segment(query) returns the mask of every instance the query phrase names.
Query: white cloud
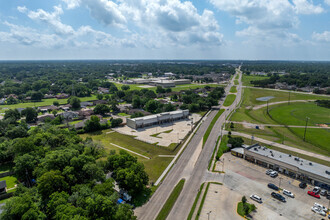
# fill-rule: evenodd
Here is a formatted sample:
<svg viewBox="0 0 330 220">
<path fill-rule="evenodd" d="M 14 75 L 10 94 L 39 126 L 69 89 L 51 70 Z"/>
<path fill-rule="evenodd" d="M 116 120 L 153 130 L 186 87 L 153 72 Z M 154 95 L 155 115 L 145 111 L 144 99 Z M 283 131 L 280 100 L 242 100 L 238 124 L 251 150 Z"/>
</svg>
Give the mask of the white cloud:
<svg viewBox="0 0 330 220">
<path fill-rule="evenodd" d="M 324 12 L 324 9 L 319 5 L 315 5 L 307 0 L 293 0 L 294 6 L 295 4 L 295 9 L 297 14 L 319 14 Z"/>
<path fill-rule="evenodd" d="M 120 0 L 116 1 L 106 0 L 80 0 L 79 2 L 80 6 L 84 6 L 89 9 L 92 17 L 104 24 L 114 26 L 118 26 L 124 29 L 131 23 L 139 28 L 141 35 L 140 39 L 144 39 L 152 41 L 157 34 L 159 40 L 166 42 L 170 41 L 173 43 L 184 45 L 191 43 L 200 44 L 198 43 L 221 44 L 223 35 L 219 32 L 219 26 L 212 11 L 204 10 L 202 14 L 199 14 L 196 8 L 190 1 L 170 0 Z M 65 0 L 65 3 L 72 4 L 71 0 Z"/>
<path fill-rule="evenodd" d="M 330 31 L 325 31 L 322 33 L 318 33 L 314 32 L 312 35 L 312 38 L 318 41 L 326 42 L 330 42 Z"/>
<path fill-rule="evenodd" d="M 61 0 L 66 3 L 67 7 L 67 9 L 73 9 L 79 6 L 80 4 L 80 0 Z"/>
<path fill-rule="evenodd" d="M 38 31 L 34 29 L 22 26 L 13 24 L 8 22 L 2 22 L 5 26 L 9 27 L 9 32 L 0 32 L 0 41 L 4 42 L 8 42 L 10 43 L 26 45 L 26 46 L 33 45 L 40 47 L 48 48 L 57 47 L 61 44 L 62 44 L 62 39 L 56 35 L 54 34 L 42 34 L 38 33 Z"/>
<path fill-rule="evenodd" d="M 325 3 L 329 5 L 330 5 L 330 0 L 324 0 Z"/>
<path fill-rule="evenodd" d="M 63 14 L 63 9 L 59 6 L 54 6 L 54 11 L 51 13 L 47 12 L 42 9 L 38 9 L 37 11 L 32 11 L 27 9 L 25 6 L 23 7 L 18 6 L 17 8 L 19 12 L 26 13 L 29 18 L 33 20 L 42 22 L 48 25 L 53 29 L 55 33 L 67 35 L 68 34 L 73 34 L 74 31 L 72 27 L 68 25 L 62 23 L 60 19 L 60 15 Z"/>
</svg>

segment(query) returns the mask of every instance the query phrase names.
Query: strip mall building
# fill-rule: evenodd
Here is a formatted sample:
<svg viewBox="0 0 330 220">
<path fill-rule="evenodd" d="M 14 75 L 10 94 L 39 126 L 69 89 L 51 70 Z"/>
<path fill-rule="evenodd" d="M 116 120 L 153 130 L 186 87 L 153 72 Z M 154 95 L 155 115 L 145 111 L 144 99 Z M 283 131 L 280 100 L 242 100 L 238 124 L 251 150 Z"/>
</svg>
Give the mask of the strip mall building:
<svg viewBox="0 0 330 220">
<path fill-rule="evenodd" d="M 296 179 L 307 182 L 314 185 L 320 186 L 329 190 L 330 190 L 330 168 L 327 166 L 299 158 L 293 155 L 287 154 L 274 150 L 256 144 L 249 146 L 244 146 L 241 148 L 235 148 L 231 150 L 231 153 L 236 156 L 257 164 L 261 166 L 275 170 Z"/>
</svg>

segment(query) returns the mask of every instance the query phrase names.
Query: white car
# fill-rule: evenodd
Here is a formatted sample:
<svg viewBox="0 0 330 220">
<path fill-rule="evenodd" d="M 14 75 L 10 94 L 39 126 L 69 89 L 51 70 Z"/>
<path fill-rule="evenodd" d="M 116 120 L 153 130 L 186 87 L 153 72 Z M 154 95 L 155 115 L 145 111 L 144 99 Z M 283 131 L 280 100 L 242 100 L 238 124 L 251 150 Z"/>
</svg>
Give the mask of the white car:
<svg viewBox="0 0 330 220">
<path fill-rule="evenodd" d="M 283 189 L 283 194 L 288 196 L 292 198 L 294 198 L 294 194 L 291 192 L 285 189 Z"/>
<path fill-rule="evenodd" d="M 325 212 L 329 211 L 327 209 L 327 208 L 322 205 L 318 203 L 314 203 L 314 207 L 316 207 L 324 211 Z"/>
<path fill-rule="evenodd" d="M 255 201 L 259 203 L 262 203 L 262 200 L 259 196 L 255 195 L 251 195 L 250 198 Z"/>
<path fill-rule="evenodd" d="M 277 171 L 273 171 L 269 174 L 271 175 L 269 176 L 274 178 L 278 176 L 278 172 Z"/>
<path fill-rule="evenodd" d="M 318 193 L 321 191 L 320 187 L 315 186 L 313 190 L 312 191 L 317 194 Z"/>
<path fill-rule="evenodd" d="M 271 169 L 270 169 L 266 171 L 266 175 L 270 175 L 270 173 L 275 172 Z"/>
<path fill-rule="evenodd" d="M 314 206 L 313 206 L 311 210 L 314 212 L 319 214 L 323 216 L 326 216 L 326 212 L 325 212 L 318 207 Z"/>
</svg>

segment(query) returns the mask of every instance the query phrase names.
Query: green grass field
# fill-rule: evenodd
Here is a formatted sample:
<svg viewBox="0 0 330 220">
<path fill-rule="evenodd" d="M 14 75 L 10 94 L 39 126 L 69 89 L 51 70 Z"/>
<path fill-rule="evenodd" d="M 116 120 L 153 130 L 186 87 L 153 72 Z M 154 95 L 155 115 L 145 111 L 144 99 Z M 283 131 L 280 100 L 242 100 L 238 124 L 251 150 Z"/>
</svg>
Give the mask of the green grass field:
<svg viewBox="0 0 330 220">
<path fill-rule="evenodd" d="M 237 76 L 234 78 L 238 80 L 239 79 L 239 75 L 235 75 Z"/>
<path fill-rule="evenodd" d="M 17 183 L 18 185 L 17 178 L 13 176 L 5 176 L 7 177 L 0 178 L 0 181 L 4 181 L 5 179 L 7 186 L 7 190 L 11 189 L 9 188 L 14 188 Z"/>
<path fill-rule="evenodd" d="M 235 100 L 236 99 L 236 95 L 234 94 L 231 94 L 227 95 L 227 96 L 223 104 L 223 106 L 227 107 L 231 105 L 232 105 L 232 104 Z"/>
<path fill-rule="evenodd" d="M 60 105 L 61 104 L 67 104 L 67 99 L 59 99 L 53 98 L 51 99 L 42 99 L 42 101 L 40 102 L 33 102 L 21 103 L 10 105 L 0 105 L 0 113 L 6 112 L 4 111 L 7 109 L 23 108 L 32 107 L 36 107 L 52 105 L 54 101 L 58 101 Z M 95 95 L 91 95 L 93 96 L 79 98 L 82 102 L 85 101 L 97 100 L 96 96 Z"/>
<path fill-rule="evenodd" d="M 166 168 L 173 158 L 171 157 L 159 157 L 159 155 L 173 155 L 176 153 L 172 151 L 163 147 L 160 147 L 156 145 L 146 143 L 135 139 L 131 136 L 125 135 L 115 132 L 107 134 L 106 133 L 112 130 L 109 129 L 102 131 L 79 135 L 83 138 L 90 137 L 95 141 L 101 143 L 104 147 L 106 152 L 108 153 L 112 150 L 116 150 L 118 152 L 120 149 L 110 144 L 111 143 L 115 144 L 133 151 L 151 158 L 152 159 L 146 159 L 137 155 L 133 154 L 132 155 L 137 157 L 139 161 L 143 163 L 145 167 L 147 174 L 148 172 L 150 182 L 155 182 L 161 174 L 165 168 Z"/>
<path fill-rule="evenodd" d="M 232 86 L 230 90 L 231 93 L 237 93 L 237 89 L 236 86 Z"/>
<path fill-rule="evenodd" d="M 230 119 L 232 121 L 244 121 L 259 124 L 275 124 L 298 125 L 304 126 L 305 124 L 306 116 L 310 118 L 308 125 L 313 126 L 319 123 L 329 123 L 329 109 L 319 107 L 312 102 L 306 103 L 299 103 L 299 102 L 287 104 L 273 105 L 269 107 L 269 110 L 271 117 L 267 114 L 266 107 L 257 110 L 245 109 L 249 106 L 264 104 L 265 103 L 254 100 L 258 97 L 269 96 L 274 96 L 275 98 L 270 101 L 282 101 L 288 99 L 288 93 L 286 92 L 265 90 L 246 88 L 245 87 L 242 106 L 236 111 Z M 252 128 L 248 128 L 237 124 L 233 130 L 254 135 L 258 137 L 280 143 L 282 143 L 284 138 L 284 144 L 305 150 L 325 155 L 330 156 L 329 135 L 330 130 L 322 129 L 307 129 L 306 141 L 303 141 L 303 136 L 304 128 L 267 127 L 263 130 L 259 130 Z M 303 94 L 291 93 L 291 100 L 309 100 L 324 99 L 328 97 Z"/>
<path fill-rule="evenodd" d="M 181 179 L 177 185 L 175 187 L 167 200 L 164 205 L 162 209 L 159 213 L 157 217 L 156 216 L 156 220 L 165 220 L 173 207 L 183 188 L 185 181 L 185 179 Z"/>
<path fill-rule="evenodd" d="M 204 135 L 203 140 L 203 147 L 204 145 L 207 140 L 214 125 L 218 119 L 225 110 L 224 109 L 220 109 L 213 119 L 212 120 L 209 126 Z"/>
<path fill-rule="evenodd" d="M 238 80 L 234 80 L 234 85 L 239 85 L 239 81 Z"/>
<path fill-rule="evenodd" d="M 243 86 L 252 86 L 254 85 L 249 82 L 251 81 L 258 80 L 269 79 L 269 77 L 267 76 L 261 76 L 249 75 L 243 74 L 242 77 L 242 82 Z"/>
<path fill-rule="evenodd" d="M 290 105 L 286 104 L 278 105 L 275 106 L 270 109 L 269 113 L 272 119 L 276 121 L 280 124 L 293 125 L 300 125 L 304 126 L 306 123 L 306 117 L 308 117 L 308 125 L 314 126 L 318 124 L 330 124 L 330 109 L 323 107 L 318 107 L 315 103 L 311 102 L 312 103 L 291 103 Z"/>
</svg>

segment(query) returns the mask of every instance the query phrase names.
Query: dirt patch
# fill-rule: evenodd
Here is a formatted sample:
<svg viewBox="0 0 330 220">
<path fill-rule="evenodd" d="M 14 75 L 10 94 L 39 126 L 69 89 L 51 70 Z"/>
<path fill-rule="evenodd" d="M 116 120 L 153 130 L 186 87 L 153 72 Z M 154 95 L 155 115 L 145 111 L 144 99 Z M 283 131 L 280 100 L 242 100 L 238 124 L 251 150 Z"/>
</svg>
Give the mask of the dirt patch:
<svg viewBox="0 0 330 220">
<path fill-rule="evenodd" d="M 326 127 L 327 129 L 328 125 L 326 124 L 317 124 L 317 126 L 324 127 Z"/>
</svg>

